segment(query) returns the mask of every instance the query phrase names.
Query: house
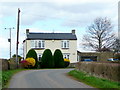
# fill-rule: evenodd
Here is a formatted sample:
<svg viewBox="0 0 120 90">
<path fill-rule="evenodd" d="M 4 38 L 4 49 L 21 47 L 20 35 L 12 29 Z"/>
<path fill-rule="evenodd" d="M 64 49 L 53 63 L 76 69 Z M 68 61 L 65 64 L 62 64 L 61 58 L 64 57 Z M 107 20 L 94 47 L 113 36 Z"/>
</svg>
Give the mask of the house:
<svg viewBox="0 0 120 90">
<path fill-rule="evenodd" d="M 70 63 L 74 63 L 77 62 L 77 38 L 75 32 L 75 30 L 72 30 L 71 33 L 37 33 L 29 32 L 29 29 L 26 29 L 26 36 L 27 36 L 25 40 L 23 42 L 24 54 L 24 58 L 25 58 L 27 53 L 30 49 L 34 49 L 36 51 L 39 61 L 45 49 L 50 49 L 52 52 L 53 54 L 56 49 L 60 49 L 61 50 L 63 54 L 63 58 L 68 58 L 70 61 Z"/>
</svg>

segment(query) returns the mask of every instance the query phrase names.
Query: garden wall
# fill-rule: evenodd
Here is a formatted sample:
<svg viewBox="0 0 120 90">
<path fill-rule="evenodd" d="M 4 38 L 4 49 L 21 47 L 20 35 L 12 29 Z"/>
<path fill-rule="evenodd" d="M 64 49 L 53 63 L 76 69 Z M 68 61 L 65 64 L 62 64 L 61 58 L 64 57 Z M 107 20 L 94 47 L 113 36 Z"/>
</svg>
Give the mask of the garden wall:
<svg viewBox="0 0 120 90">
<path fill-rule="evenodd" d="M 76 64 L 76 69 L 90 74 L 96 76 L 109 79 L 109 80 L 118 81 L 120 82 L 120 64 L 118 63 L 109 63 L 95 62 L 80 62 Z"/>
<path fill-rule="evenodd" d="M 7 59 L 0 59 L 0 63 L 2 63 L 0 66 L 1 69 L 2 67 L 2 70 L 8 70 L 17 69 L 17 65 L 15 61 L 13 60 L 15 59 L 11 59 L 9 62 Z"/>
</svg>

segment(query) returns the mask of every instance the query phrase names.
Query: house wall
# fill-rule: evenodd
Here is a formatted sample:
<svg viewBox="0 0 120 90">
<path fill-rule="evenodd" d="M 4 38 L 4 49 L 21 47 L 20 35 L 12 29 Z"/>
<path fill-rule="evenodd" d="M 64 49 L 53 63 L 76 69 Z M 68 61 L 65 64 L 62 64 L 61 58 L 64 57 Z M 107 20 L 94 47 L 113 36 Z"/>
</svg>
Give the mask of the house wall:
<svg viewBox="0 0 120 90">
<path fill-rule="evenodd" d="M 45 49 L 37 49 L 34 50 L 36 51 L 38 55 L 43 53 L 46 48 L 47 49 L 50 49 L 54 55 L 54 51 L 57 49 L 60 49 L 64 55 L 64 53 L 69 53 L 70 55 L 69 60 L 70 58 L 70 63 L 74 63 L 77 62 L 77 40 L 69 40 L 69 49 L 62 49 L 61 46 L 61 40 L 45 40 Z M 24 48 L 27 48 L 26 51 L 25 53 L 24 51 L 24 56 L 26 56 L 26 54 L 31 48 L 31 40 L 26 40 L 26 44 L 23 44 L 27 46 L 27 47 L 24 46 Z"/>
</svg>

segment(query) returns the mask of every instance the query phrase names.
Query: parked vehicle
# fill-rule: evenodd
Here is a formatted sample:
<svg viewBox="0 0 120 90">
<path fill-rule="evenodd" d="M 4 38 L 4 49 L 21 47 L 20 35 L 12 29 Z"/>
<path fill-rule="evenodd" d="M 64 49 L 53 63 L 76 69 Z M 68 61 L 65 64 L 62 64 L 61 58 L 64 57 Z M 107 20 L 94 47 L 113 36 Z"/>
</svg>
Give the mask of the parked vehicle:
<svg viewBox="0 0 120 90">
<path fill-rule="evenodd" d="M 91 59 L 85 59 L 82 61 L 94 61 Z"/>
<path fill-rule="evenodd" d="M 106 60 L 108 61 L 116 61 L 120 59 L 109 58 L 109 59 Z"/>
</svg>

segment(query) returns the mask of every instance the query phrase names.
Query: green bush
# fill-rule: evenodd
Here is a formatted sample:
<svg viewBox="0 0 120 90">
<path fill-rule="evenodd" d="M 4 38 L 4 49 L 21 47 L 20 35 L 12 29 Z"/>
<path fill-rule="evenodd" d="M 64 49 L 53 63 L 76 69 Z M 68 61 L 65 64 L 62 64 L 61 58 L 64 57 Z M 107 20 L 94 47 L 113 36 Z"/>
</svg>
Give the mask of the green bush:
<svg viewBox="0 0 120 90">
<path fill-rule="evenodd" d="M 56 49 L 54 53 L 54 57 L 52 58 L 54 58 L 55 68 L 61 68 L 65 67 L 65 65 L 62 53 L 59 49 Z"/>
<path fill-rule="evenodd" d="M 41 68 L 53 68 L 54 67 L 54 63 L 51 50 L 50 49 L 46 49 L 43 53 L 41 60 L 41 64 L 40 62 L 41 66 L 40 64 Z"/>
<path fill-rule="evenodd" d="M 34 49 L 30 49 L 27 54 L 26 56 L 26 60 L 28 58 L 34 58 L 36 63 L 35 62 L 35 66 L 32 68 L 38 68 L 38 60 L 36 51 Z"/>
</svg>

